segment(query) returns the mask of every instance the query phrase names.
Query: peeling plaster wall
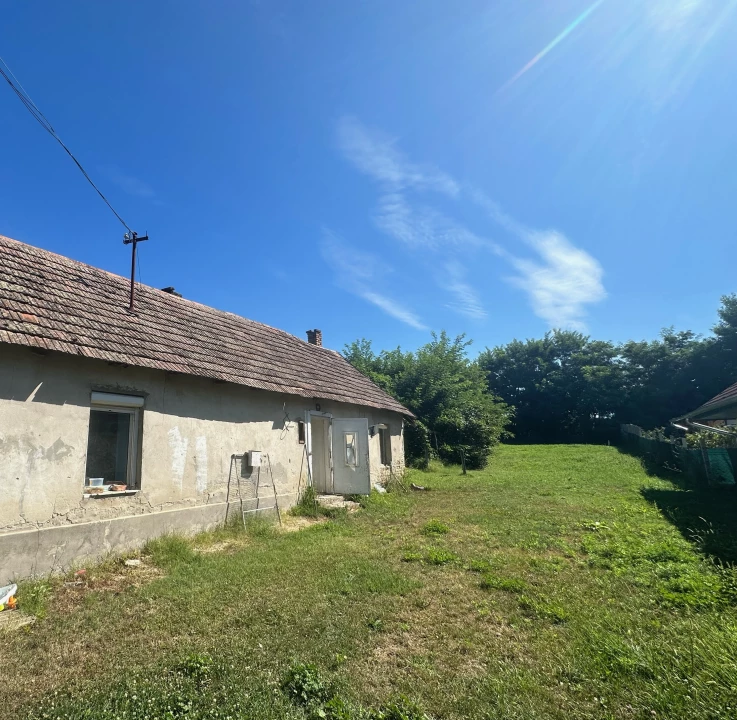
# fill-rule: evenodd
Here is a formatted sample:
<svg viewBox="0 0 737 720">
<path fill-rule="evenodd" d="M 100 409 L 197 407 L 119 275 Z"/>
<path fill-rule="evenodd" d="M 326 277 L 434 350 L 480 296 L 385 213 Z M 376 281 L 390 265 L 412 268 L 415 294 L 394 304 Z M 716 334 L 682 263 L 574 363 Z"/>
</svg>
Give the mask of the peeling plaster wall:
<svg viewBox="0 0 737 720">
<path fill-rule="evenodd" d="M 296 421 L 319 402 L 322 410 L 336 417 L 367 417 L 369 425 L 387 423 L 392 435 L 392 464 L 397 473 L 403 470 L 403 420 L 399 414 L 324 400 L 277 394 L 208 380 L 138 368 L 115 366 L 101 361 L 52 353 L 43 356 L 16 346 L 0 345 L 0 584 L 3 579 L 4 540 L 21 531 L 66 527 L 94 522 L 211 505 L 223 506 L 232 456 L 253 449 L 270 455 L 280 505 L 287 506 L 295 502 L 304 448 L 298 441 Z M 145 399 L 141 428 L 140 492 L 134 496 L 83 499 L 91 395 L 92 390 L 142 395 Z M 370 439 L 371 482 L 384 481 L 389 471 L 381 466 L 378 434 Z M 251 476 L 238 462 L 232 475 L 240 472 L 246 498 Z"/>
</svg>

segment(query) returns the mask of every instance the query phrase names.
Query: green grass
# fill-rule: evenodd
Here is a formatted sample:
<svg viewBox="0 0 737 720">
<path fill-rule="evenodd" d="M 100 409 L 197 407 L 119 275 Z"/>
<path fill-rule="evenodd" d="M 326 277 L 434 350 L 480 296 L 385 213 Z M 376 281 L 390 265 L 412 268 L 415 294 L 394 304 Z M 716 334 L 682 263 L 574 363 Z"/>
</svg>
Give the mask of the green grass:
<svg viewBox="0 0 737 720">
<path fill-rule="evenodd" d="M 644 472 L 637 460 L 606 446 L 514 446 L 500 448 L 487 469 L 462 476 L 458 468 L 433 465 L 429 472 L 411 471 L 406 479 L 433 491 L 374 494 L 357 513 L 339 516 L 287 534 L 264 522 L 251 522 L 245 531 L 236 524 L 190 540 L 170 536 L 151 542 L 142 553 L 144 568 L 131 570 L 114 560 L 88 570 L 87 589 L 65 588 L 60 580 L 22 585 L 19 602 L 39 617 L 34 625 L 4 637 L 0 706 L 13 718 L 325 718 L 336 720 L 418 720 L 424 717 L 510 719 L 729 718 L 737 716 L 737 575 L 731 566 L 737 546 L 737 511 L 733 493 L 693 491 Z"/>
</svg>

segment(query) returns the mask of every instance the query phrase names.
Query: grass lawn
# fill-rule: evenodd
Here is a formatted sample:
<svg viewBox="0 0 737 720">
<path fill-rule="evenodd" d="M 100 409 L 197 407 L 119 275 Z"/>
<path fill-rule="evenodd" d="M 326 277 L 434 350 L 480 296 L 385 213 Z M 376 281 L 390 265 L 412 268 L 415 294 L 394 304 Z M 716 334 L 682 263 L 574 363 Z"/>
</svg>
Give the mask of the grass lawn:
<svg viewBox="0 0 737 720">
<path fill-rule="evenodd" d="M 2 637 L 0 704 L 7 718 L 387 718 L 566 718 L 737 718 L 737 575 L 729 564 L 737 558 L 737 508 L 731 491 L 695 492 L 644 472 L 637 460 L 606 446 L 509 446 L 498 449 L 488 469 L 463 476 L 455 466 L 412 473 L 411 479 L 431 491 L 374 495 L 360 511 L 285 534 L 259 522 L 247 533 L 225 530 L 188 541 L 171 537 L 149 544 L 142 568 L 124 568 L 118 560 L 88 571 L 88 588 L 65 588 L 57 581 L 22 587 L 21 600 L 41 616 L 34 626 Z"/>
</svg>

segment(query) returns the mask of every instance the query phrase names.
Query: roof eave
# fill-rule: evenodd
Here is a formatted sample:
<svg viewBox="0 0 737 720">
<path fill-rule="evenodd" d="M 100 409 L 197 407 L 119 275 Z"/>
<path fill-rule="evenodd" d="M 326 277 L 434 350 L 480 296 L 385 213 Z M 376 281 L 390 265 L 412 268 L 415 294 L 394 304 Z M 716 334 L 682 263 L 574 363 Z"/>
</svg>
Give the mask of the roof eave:
<svg viewBox="0 0 737 720">
<path fill-rule="evenodd" d="M 720 410 L 731 405 L 737 405 L 737 397 L 730 397 L 718 402 L 705 404 L 693 411 L 673 419 L 672 422 L 677 422 L 682 420 L 695 419 L 710 419 L 704 414 Z"/>
</svg>

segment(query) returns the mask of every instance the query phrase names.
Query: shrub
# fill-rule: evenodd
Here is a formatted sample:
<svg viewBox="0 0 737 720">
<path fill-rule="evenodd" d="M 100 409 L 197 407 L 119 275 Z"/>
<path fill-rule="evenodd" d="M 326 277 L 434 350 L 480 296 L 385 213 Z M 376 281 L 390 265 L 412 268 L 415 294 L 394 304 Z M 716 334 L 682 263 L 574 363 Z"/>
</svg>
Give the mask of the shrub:
<svg viewBox="0 0 737 720">
<path fill-rule="evenodd" d="M 424 470 L 428 469 L 428 461 L 431 455 L 431 450 L 430 433 L 427 426 L 419 419 L 406 425 L 404 431 L 405 456 L 407 464 L 413 467 Z"/>
</svg>

